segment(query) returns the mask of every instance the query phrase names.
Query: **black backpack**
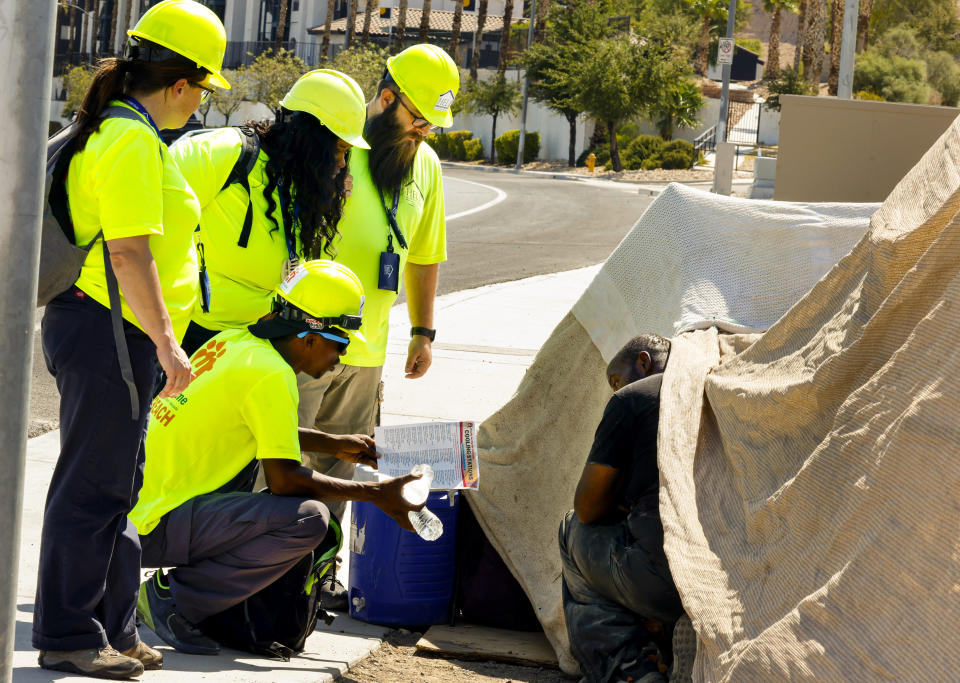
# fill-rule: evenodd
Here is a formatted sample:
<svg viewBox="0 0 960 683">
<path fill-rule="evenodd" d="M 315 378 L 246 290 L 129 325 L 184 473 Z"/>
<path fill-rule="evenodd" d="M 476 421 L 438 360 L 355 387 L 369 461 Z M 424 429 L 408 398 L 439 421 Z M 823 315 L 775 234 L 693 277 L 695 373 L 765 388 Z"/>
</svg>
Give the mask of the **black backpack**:
<svg viewBox="0 0 960 683">
<path fill-rule="evenodd" d="M 76 125 L 74 121 L 48 139 L 44 202 L 37 297 L 37 306 L 43 306 L 73 285 L 91 248 L 99 239 L 102 245 L 113 332 L 122 376 L 130 396 L 132 419 L 137 421 L 139 414 L 139 400 L 123 326 L 119 287 L 110 261 L 108 248 L 101 231 L 85 246 L 77 246 L 66 190 L 66 178 L 70 162 L 76 149 Z M 101 114 L 100 119 L 119 118 L 137 121 L 147 125 L 137 113 L 125 107 L 113 106 L 105 109 Z"/>
<path fill-rule="evenodd" d="M 337 555 L 342 543 L 342 533 L 336 517 L 331 515 L 328 530 L 322 542 L 276 581 L 240 603 L 205 619 L 198 624 L 199 630 L 223 646 L 286 661 L 303 650 L 306 639 L 313 631 L 320 616 L 329 625 L 335 616 L 321 609 L 319 591 L 320 580 L 334 569 Z"/>
</svg>

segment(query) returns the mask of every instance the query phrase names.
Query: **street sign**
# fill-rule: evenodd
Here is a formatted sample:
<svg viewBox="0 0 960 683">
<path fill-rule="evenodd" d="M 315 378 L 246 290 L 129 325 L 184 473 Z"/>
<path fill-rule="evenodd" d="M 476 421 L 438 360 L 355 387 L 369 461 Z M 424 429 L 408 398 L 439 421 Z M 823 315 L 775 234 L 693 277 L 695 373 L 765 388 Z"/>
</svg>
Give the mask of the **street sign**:
<svg viewBox="0 0 960 683">
<path fill-rule="evenodd" d="M 718 55 L 717 64 L 722 65 L 729 65 L 733 63 L 734 47 L 734 40 L 731 38 L 719 38 L 718 47 Z"/>
</svg>

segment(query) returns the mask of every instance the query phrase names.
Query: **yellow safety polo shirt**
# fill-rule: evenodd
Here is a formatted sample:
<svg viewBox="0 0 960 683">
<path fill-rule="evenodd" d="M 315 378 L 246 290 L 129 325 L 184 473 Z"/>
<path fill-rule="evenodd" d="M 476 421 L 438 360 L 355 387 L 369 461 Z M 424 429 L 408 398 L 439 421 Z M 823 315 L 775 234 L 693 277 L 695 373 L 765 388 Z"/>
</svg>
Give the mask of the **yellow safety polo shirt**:
<svg viewBox="0 0 960 683">
<path fill-rule="evenodd" d="M 154 400 L 145 443 L 146 459 L 143 484 L 138 503 L 128 516 L 142 536 L 149 533 L 165 514 L 194 497 L 216 490 L 231 480 L 252 460 L 269 458 L 301 460 L 297 422 L 298 392 L 295 372 L 268 340 L 256 337 L 244 328 L 220 332 L 190 358 L 196 377 L 179 397 Z"/>
<path fill-rule="evenodd" d="M 398 296 L 396 292 L 378 289 L 380 254 L 387 249 L 387 235 L 390 230 L 384 207 L 369 171 L 367 150 L 355 148 L 350 150 L 349 169 L 353 177 L 352 195 L 346 200 L 338 229 L 340 236 L 333 241 L 336 251 L 335 260 L 351 268 L 361 280 L 366 295 L 361 331 L 367 339 L 367 344 L 354 340 L 341 360 L 343 364 L 365 367 L 383 366 L 385 360 L 389 321 L 389 311 Z M 446 260 L 445 213 L 441 167 L 437 155 L 429 145 L 421 143 L 417 152 L 411 174 L 401 189 L 397 220 L 410 249 L 401 249 L 394 236 L 393 247 L 400 257 L 400 274 L 407 262 L 418 265 L 432 265 Z M 384 199 L 388 209 L 392 207 L 393 192 L 384 191 Z"/>
<path fill-rule="evenodd" d="M 101 123 L 99 130 L 91 135 L 85 147 L 71 159 L 66 184 L 70 211 L 74 225 L 76 244 L 83 245 L 90 243 L 101 229 L 106 240 L 149 235 L 149 246 L 157 267 L 162 294 L 177 340 L 182 339 L 193 312 L 199 291 L 197 259 L 192 236 L 201 212 L 197 198 L 164 145 L 148 122 L 111 118 Z M 102 246 L 99 242 L 91 248 L 75 284 L 97 302 L 109 308 L 109 297 L 106 285 Z M 143 329 L 127 304 L 120 287 L 123 318 Z M 109 106 L 118 105 L 133 109 L 118 101 L 112 101 Z"/>
<path fill-rule="evenodd" d="M 202 246 L 210 282 L 210 311 L 205 313 L 198 304 L 192 319 L 203 328 L 221 330 L 245 327 L 269 312 L 274 291 L 281 281 L 283 265 L 289 254 L 284 232 L 278 192 L 273 192 L 275 224 L 269 217 L 269 204 L 265 196 L 267 155 L 262 149 L 249 176 L 250 194 L 237 182 L 220 192 L 242 151 L 242 133 L 231 127 L 185 139 L 172 147 L 171 153 L 196 193 L 202 208 L 198 238 Z M 249 201 L 253 202 L 252 227 L 247 246 L 241 248 L 238 243 Z M 299 257 L 301 250 L 299 240 L 295 238 L 295 250 Z"/>
</svg>

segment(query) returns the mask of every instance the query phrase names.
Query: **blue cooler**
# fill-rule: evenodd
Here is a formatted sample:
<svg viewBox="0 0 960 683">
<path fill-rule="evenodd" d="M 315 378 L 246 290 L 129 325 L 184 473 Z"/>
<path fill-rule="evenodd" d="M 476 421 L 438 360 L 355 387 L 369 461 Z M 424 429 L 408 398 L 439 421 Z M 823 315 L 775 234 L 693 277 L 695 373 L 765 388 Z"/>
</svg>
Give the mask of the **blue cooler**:
<svg viewBox="0 0 960 683">
<path fill-rule="evenodd" d="M 457 492 L 435 491 L 428 496 L 427 506 L 442 522 L 444 529 L 442 536 L 435 541 L 425 541 L 414 533 L 400 529 L 395 522 L 372 503 L 353 502 L 352 509 L 349 568 L 349 592 L 350 616 L 367 622 L 391 626 L 422 625 L 446 623 L 449 619 L 454 587 L 457 510 L 460 496 Z"/>
</svg>

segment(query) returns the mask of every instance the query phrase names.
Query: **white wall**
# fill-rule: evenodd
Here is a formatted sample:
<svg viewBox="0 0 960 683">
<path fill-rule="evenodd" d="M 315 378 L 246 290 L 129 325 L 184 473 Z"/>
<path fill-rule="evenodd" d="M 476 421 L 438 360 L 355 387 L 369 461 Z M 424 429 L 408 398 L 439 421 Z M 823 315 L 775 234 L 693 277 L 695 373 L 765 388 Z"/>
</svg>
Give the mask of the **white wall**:
<svg viewBox="0 0 960 683">
<path fill-rule="evenodd" d="M 770 146 L 775 146 L 779 144 L 779 135 L 780 117 L 781 113 L 778 111 L 772 111 L 765 108 L 761 108 L 759 132 L 759 140 L 760 144 Z"/>
</svg>

